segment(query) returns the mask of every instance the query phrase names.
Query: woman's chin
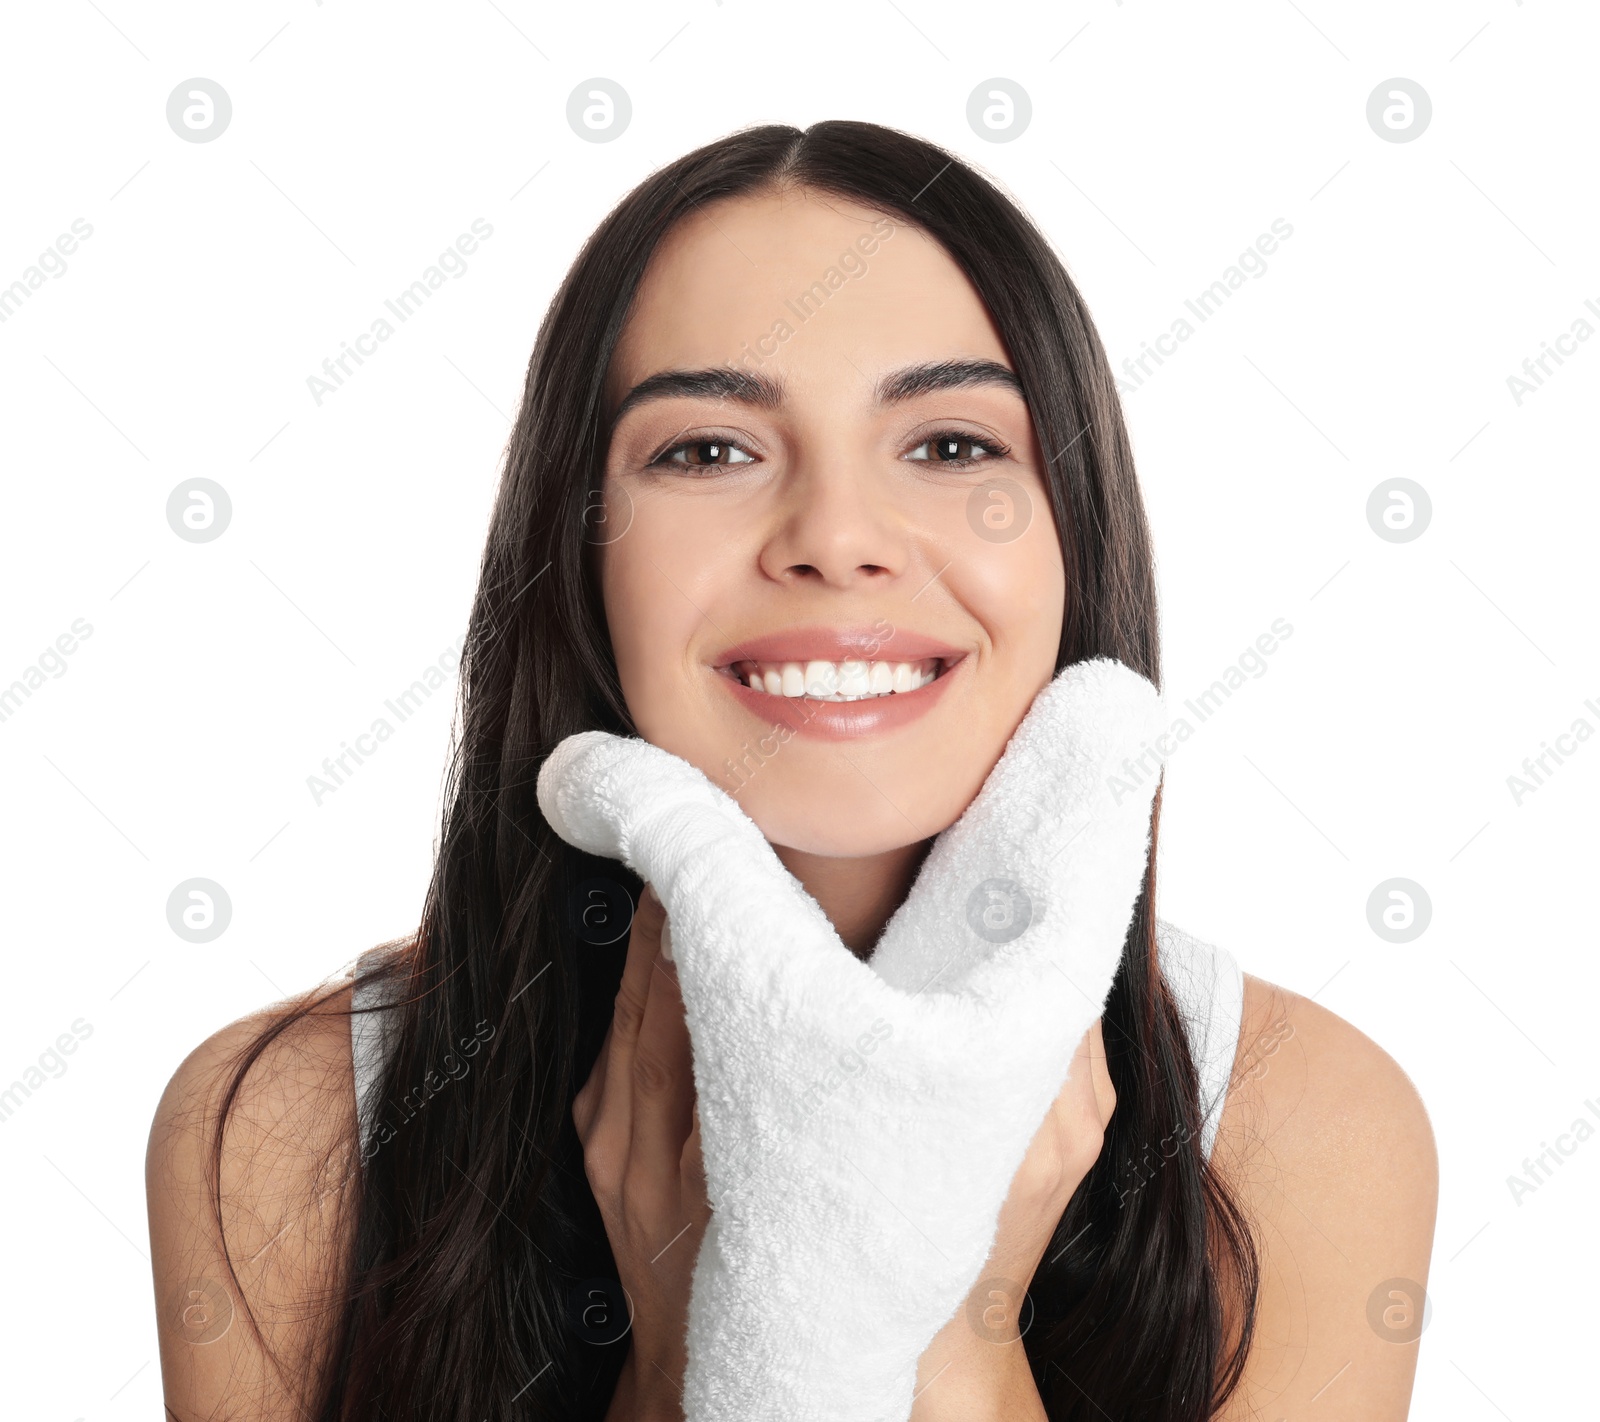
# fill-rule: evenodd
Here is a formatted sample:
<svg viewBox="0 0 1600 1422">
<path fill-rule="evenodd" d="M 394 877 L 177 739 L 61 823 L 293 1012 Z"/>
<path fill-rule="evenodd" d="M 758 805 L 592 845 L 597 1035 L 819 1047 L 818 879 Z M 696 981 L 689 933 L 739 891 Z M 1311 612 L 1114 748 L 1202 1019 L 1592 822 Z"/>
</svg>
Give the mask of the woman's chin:
<svg viewBox="0 0 1600 1422">
<path fill-rule="evenodd" d="M 775 850 L 788 850 L 822 858 L 868 858 L 902 849 L 918 841 L 903 834 L 896 838 L 851 836 L 808 836 L 789 834 L 781 837 L 762 831 Z"/>
<path fill-rule="evenodd" d="M 863 858 L 888 853 L 923 841 L 940 832 L 944 823 L 919 831 L 916 819 L 909 819 L 888 806 L 884 814 L 874 813 L 865 806 L 853 805 L 844 814 L 830 809 L 809 811 L 767 796 L 768 804 L 748 795 L 739 798 L 744 809 L 772 846 L 815 856 L 835 858 Z"/>
</svg>

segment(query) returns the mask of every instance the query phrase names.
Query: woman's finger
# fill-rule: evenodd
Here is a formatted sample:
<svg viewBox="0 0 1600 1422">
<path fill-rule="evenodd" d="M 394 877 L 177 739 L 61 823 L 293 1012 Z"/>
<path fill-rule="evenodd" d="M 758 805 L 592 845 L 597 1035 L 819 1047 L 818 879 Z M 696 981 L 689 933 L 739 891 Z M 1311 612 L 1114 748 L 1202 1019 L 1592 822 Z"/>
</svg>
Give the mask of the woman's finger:
<svg viewBox="0 0 1600 1422">
<path fill-rule="evenodd" d="M 675 966 L 660 954 L 660 920 L 656 921 L 654 939 L 659 950 L 652 963 L 646 1006 L 634 1056 L 633 1083 L 634 1092 L 630 1160 L 647 1179 L 677 1179 L 694 1108 L 692 1052 Z"/>
<path fill-rule="evenodd" d="M 633 916 L 624 968 L 615 1001 L 601 1091 L 601 1110 L 608 1132 L 614 1131 L 618 1140 L 626 1145 L 632 1133 L 633 1078 L 636 1049 L 647 1006 L 654 961 L 659 953 L 660 928 L 666 914 L 652 887 L 646 884 Z"/>
<path fill-rule="evenodd" d="M 601 1102 L 611 1040 L 612 1030 L 608 1022 L 606 1032 L 587 1079 L 574 1097 L 572 1111 L 574 1123 L 580 1143 L 585 1142 Z"/>
<path fill-rule="evenodd" d="M 1046 1214 L 1058 1219 L 1076 1186 L 1101 1153 L 1105 1129 L 1115 1105 L 1115 1093 L 1106 1064 L 1101 1019 L 1096 1019 L 1079 1039 L 1066 1080 L 1034 1138 L 1016 1180 L 1021 1199 L 1041 1202 Z"/>
<path fill-rule="evenodd" d="M 691 1109 L 691 1129 L 685 1145 L 682 1157 L 683 1177 L 685 1184 L 696 1197 L 704 1196 L 706 1184 L 700 1122 L 696 1103 Z"/>
</svg>

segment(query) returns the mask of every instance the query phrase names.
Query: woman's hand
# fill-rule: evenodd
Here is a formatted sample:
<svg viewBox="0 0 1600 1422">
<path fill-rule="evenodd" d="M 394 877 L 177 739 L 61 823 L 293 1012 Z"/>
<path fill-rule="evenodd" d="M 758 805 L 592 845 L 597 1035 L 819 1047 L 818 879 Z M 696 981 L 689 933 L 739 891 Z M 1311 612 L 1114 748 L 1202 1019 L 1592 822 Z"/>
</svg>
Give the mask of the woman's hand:
<svg viewBox="0 0 1600 1422">
<path fill-rule="evenodd" d="M 695 1260 L 709 1215 L 695 1101 L 691 1047 L 675 967 L 659 954 L 664 908 L 648 885 L 635 912 L 613 1019 L 587 1081 L 573 1100 L 573 1119 L 583 1148 L 586 1174 L 603 1218 L 621 1281 L 633 1308 L 630 1349 L 606 1422 L 680 1418 L 688 1303 Z"/>
<path fill-rule="evenodd" d="M 1072 1196 L 1099 1157 L 1116 1100 L 1106 1063 L 1101 1023 L 1098 1017 L 1079 1043 L 1068 1079 L 1033 1139 L 1000 1212 L 995 1242 L 982 1274 L 959 1309 L 935 1337 L 920 1359 L 912 1422 L 1003 1417 L 1028 1422 L 1045 1417 L 1020 1336 L 1030 1321 L 1023 1299 Z"/>
</svg>

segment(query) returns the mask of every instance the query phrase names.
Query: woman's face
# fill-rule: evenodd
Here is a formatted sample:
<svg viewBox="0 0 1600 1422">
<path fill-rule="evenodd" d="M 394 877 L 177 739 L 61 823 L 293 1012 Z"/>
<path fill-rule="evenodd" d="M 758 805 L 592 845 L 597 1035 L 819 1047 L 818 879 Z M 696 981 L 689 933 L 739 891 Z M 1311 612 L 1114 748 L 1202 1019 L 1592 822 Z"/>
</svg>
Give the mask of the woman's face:
<svg viewBox="0 0 1600 1422">
<path fill-rule="evenodd" d="M 792 189 L 708 204 L 674 227 L 651 260 L 608 374 L 607 411 L 615 419 L 604 476 L 604 519 L 594 525 L 608 625 L 623 692 L 640 736 L 693 764 L 737 799 L 771 843 L 826 856 L 869 856 L 929 838 L 953 823 L 975 795 L 1038 691 L 1051 679 L 1063 621 L 1064 571 L 1029 409 L 1010 381 L 1011 360 L 978 294 L 944 249 L 918 230 L 831 194 Z"/>
</svg>

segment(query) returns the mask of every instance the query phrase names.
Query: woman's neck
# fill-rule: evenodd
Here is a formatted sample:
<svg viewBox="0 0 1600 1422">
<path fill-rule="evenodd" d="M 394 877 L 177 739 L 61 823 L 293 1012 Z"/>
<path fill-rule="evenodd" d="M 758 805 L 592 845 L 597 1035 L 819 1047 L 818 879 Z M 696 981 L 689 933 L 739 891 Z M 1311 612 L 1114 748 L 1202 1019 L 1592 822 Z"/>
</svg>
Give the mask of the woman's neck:
<svg viewBox="0 0 1600 1422">
<path fill-rule="evenodd" d="M 933 841 L 929 839 L 874 855 L 861 857 L 829 857 L 774 844 L 777 856 L 826 913 L 844 943 L 862 960 L 869 958 L 884 927 L 905 898 Z"/>
</svg>

